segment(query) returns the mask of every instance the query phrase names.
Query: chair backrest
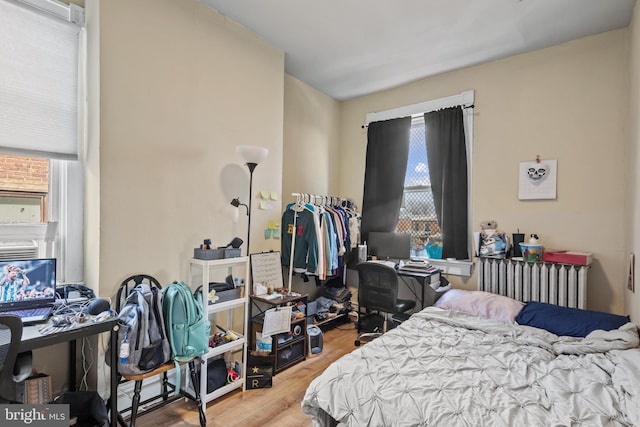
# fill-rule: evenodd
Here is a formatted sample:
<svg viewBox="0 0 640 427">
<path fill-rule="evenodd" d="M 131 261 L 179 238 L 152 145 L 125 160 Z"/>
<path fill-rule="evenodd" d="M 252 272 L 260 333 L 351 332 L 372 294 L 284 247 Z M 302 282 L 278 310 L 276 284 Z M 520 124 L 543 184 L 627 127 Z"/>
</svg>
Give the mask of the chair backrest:
<svg viewBox="0 0 640 427">
<path fill-rule="evenodd" d="M 149 285 L 149 286 L 154 285 L 159 289 L 163 289 L 158 280 L 152 276 L 144 274 L 136 274 L 138 275 L 133 275 L 123 280 L 117 292 L 116 299 L 116 312 L 120 312 L 120 310 L 131 290 L 140 284 L 145 283 Z"/>
<path fill-rule="evenodd" d="M 15 402 L 15 385 L 13 382 L 13 372 L 22 336 L 23 325 L 21 320 L 17 316 L 7 315 L 0 315 L 0 400 Z"/>
<path fill-rule="evenodd" d="M 392 267 L 380 263 L 372 262 L 364 262 L 357 265 L 357 269 L 359 277 L 358 298 L 358 302 L 360 307 L 391 313 L 395 313 L 398 294 L 398 276 L 396 270 Z"/>
<path fill-rule="evenodd" d="M 118 290 L 116 297 L 116 308 L 120 325 L 118 332 L 118 347 L 109 351 L 124 352 L 128 351 L 127 355 L 119 358 L 118 365 L 119 374 L 137 375 L 151 371 L 171 360 L 171 350 L 165 328 L 165 323 L 162 314 L 162 288 L 157 280 L 151 276 L 143 274 L 131 276 L 124 280 Z"/>
</svg>

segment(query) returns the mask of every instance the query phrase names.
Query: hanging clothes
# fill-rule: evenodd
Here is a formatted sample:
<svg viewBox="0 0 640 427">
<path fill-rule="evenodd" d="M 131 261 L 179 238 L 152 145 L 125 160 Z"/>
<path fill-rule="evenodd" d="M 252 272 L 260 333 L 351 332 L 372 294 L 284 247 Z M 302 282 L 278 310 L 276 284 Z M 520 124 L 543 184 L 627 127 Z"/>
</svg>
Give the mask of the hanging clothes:
<svg viewBox="0 0 640 427">
<path fill-rule="evenodd" d="M 283 266 L 290 267 L 292 264 L 294 272 L 300 273 L 317 274 L 318 268 L 320 244 L 319 239 L 319 218 L 314 206 L 309 204 L 296 204 L 288 204 L 282 216 L 281 227 L 282 232 L 281 239 L 281 261 Z M 293 245 L 293 260 L 291 260 L 291 255 L 292 243 Z M 322 268 L 325 262 L 321 262 Z"/>
<path fill-rule="evenodd" d="M 338 198 L 329 197 L 293 194 L 298 197 L 295 203 L 288 204 L 283 212 L 282 219 L 281 257 L 283 266 L 291 268 L 292 272 L 315 276 L 322 281 L 330 277 L 342 277 L 346 259 L 350 253 L 354 240 L 351 235 L 354 228 L 353 219 L 359 234 L 359 215 L 355 210 L 351 202 L 346 204 Z M 293 260 L 290 258 L 293 252 Z M 355 245 L 359 244 L 356 239 Z"/>
</svg>

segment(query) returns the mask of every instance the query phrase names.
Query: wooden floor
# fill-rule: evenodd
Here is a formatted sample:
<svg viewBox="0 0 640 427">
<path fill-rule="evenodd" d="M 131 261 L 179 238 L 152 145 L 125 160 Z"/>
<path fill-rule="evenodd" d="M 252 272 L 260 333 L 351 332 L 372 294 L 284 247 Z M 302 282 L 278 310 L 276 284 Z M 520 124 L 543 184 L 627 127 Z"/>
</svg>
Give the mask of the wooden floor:
<svg viewBox="0 0 640 427">
<path fill-rule="evenodd" d="M 269 388 L 245 391 L 237 390 L 225 396 L 208 403 L 206 411 L 207 426 L 221 427 L 244 426 L 259 426 L 298 427 L 311 426 L 311 420 L 301 412 L 301 401 L 310 382 L 335 360 L 355 349 L 354 342 L 357 334 L 353 323 L 346 323 L 324 332 L 324 344 L 323 351 L 273 376 L 273 386 Z M 169 426 L 199 426 L 198 415 L 193 402 L 181 400 L 136 419 L 136 426 L 142 427 Z"/>
</svg>

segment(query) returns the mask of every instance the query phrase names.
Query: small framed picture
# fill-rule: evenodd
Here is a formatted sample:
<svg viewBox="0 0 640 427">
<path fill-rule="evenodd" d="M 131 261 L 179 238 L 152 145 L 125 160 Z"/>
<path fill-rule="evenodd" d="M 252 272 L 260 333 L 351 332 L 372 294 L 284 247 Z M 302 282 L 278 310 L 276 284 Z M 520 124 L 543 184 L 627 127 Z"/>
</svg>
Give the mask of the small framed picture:
<svg viewBox="0 0 640 427">
<path fill-rule="evenodd" d="M 631 292 L 635 292 L 635 255 L 632 253 L 630 253 L 629 260 L 629 270 L 628 283 L 627 287 Z"/>
</svg>

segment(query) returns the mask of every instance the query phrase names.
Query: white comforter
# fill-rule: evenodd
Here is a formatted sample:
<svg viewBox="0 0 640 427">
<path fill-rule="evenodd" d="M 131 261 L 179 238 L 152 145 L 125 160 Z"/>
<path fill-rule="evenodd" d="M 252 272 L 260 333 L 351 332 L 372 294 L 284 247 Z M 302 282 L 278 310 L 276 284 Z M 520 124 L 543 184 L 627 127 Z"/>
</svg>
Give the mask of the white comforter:
<svg viewBox="0 0 640 427">
<path fill-rule="evenodd" d="M 385 335 L 357 349 L 330 365 L 325 372 L 311 383 L 302 402 L 302 411 L 312 418 L 315 426 L 327 426 L 332 419 L 349 426 L 625 426 L 640 425 L 640 353 L 637 327 L 630 323 L 613 332 L 596 331 L 583 339 L 560 337 L 542 330 L 463 315 L 459 313 L 428 307 Z"/>
</svg>

